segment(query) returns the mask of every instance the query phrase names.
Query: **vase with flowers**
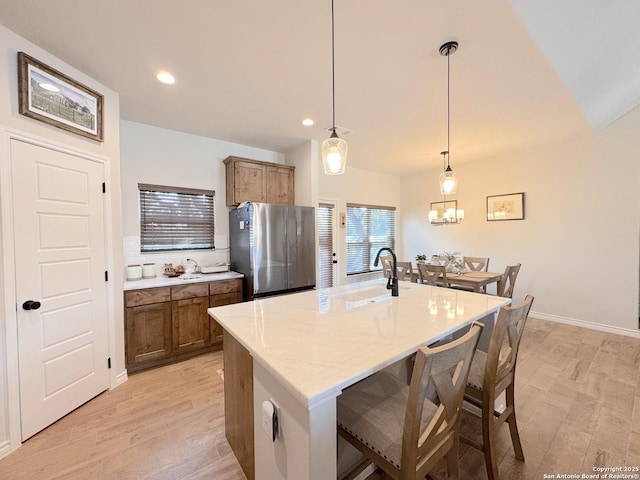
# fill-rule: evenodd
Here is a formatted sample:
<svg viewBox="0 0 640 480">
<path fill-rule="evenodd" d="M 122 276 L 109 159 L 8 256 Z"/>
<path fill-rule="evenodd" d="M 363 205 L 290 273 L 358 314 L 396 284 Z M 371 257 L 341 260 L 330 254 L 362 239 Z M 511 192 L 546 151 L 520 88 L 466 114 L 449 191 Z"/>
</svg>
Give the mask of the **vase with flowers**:
<svg viewBox="0 0 640 480">
<path fill-rule="evenodd" d="M 460 252 L 454 251 L 444 251 L 441 256 L 446 258 L 447 261 L 446 266 L 446 272 L 458 273 L 462 272 L 464 268 L 464 264 L 460 257 Z"/>
</svg>

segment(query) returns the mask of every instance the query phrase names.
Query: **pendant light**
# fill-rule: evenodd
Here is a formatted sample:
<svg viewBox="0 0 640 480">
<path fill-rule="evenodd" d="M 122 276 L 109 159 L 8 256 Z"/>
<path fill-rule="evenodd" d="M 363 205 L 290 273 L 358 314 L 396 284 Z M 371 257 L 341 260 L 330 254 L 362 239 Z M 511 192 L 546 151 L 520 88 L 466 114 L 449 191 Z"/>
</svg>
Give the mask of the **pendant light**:
<svg viewBox="0 0 640 480">
<path fill-rule="evenodd" d="M 339 137 L 336 132 L 335 115 L 335 58 L 334 35 L 334 0 L 331 0 L 331 21 L 332 79 L 332 97 L 333 101 L 332 106 L 332 132 L 330 137 L 323 141 L 321 148 L 324 169 L 324 173 L 330 175 L 338 175 L 344 173 L 347 153 L 347 142 Z"/>
<path fill-rule="evenodd" d="M 456 52 L 459 43 L 452 41 L 442 45 L 439 50 L 440 54 L 447 57 L 447 140 L 447 151 L 441 153 L 447 158 L 447 167 L 439 177 L 440 189 L 442 195 L 448 195 L 455 194 L 457 189 L 457 179 L 455 174 L 451 168 L 449 163 L 450 151 L 450 55 Z"/>
</svg>

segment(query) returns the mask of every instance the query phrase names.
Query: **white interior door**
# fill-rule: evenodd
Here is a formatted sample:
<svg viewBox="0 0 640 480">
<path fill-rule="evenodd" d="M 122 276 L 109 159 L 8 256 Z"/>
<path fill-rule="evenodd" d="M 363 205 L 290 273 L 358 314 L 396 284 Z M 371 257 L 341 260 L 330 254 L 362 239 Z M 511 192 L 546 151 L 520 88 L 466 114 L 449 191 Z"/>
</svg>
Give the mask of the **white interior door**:
<svg viewBox="0 0 640 480">
<path fill-rule="evenodd" d="M 13 139 L 10 143 L 14 220 L 17 314 L 22 440 L 28 438 L 108 388 L 108 338 L 106 306 L 104 216 L 102 185 L 104 176 L 103 165 L 86 158 Z"/>
</svg>

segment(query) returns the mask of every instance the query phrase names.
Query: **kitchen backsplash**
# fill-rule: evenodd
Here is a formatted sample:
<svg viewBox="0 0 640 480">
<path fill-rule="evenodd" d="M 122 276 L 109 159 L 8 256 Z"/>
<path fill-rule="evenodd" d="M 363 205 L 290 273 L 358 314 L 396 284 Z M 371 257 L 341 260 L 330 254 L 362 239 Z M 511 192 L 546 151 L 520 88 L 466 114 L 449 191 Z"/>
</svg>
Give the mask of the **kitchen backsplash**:
<svg viewBox="0 0 640 480">
<path fill-rule="evenodd" d="M 215 240 L 216 250 L 195 250 L 149 253 L 140 253 L 140 236 L 127 236 L 123 237 L 123 251 L 125 271 L 125 279 L 127 265 L 141 265 L 147 263 L 154 263 L 157 277 L 163 275 L 164 263 L 172 263 L 174 266 L 179 265 L 184 265 L 187 258 L 193 259 L 201 266 L 205 266 L 217 263 L 229 263 L 228 236 L 216 235 Z"/>
</svg>

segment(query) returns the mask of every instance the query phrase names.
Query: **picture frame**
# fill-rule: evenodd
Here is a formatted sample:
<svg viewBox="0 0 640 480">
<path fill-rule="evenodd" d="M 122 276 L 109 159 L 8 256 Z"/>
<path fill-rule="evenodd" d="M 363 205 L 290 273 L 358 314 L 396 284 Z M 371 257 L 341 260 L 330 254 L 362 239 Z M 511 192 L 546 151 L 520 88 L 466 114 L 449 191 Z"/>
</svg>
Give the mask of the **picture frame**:
<svg viewBox="0 0 640 480">
<path fill-rule="evenodd" d="M 524 192 L 520 192 L 516 193 L 488 196 L 487 197 L 487 221 L 525 220 L 524 199 Z"/>
<path fill-rule="evenodd" d="M 103 95 L 78 82 L 37 60 L 23 52 L 18 52 L 18 63 L 19 113 L 23 115 L 76 134 L 102 142 L 103 138 Z"/>
<path fill-rule="evenodd" d="M 431 202 L 430 207 L 429 219 L 431 224 L 436 224 L 434 225 L 449 223 L 458 223 L 457 212 L 457 200 L 446 200 L 448 201 Z M 453 208 L 453 218 L 445 219 L 445 213 Z"/>
</svg>

